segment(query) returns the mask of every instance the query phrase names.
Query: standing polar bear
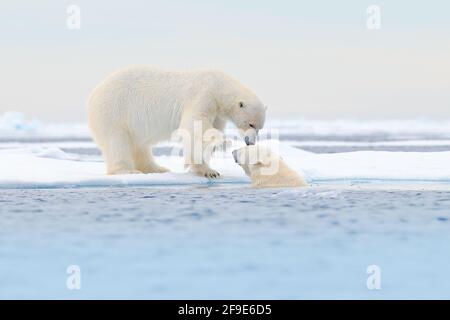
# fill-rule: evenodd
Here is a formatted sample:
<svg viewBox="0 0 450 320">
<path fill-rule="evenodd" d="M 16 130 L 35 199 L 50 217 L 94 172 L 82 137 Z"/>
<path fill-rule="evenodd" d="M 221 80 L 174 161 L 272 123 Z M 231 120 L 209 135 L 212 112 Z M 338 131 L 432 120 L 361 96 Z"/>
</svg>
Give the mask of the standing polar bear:
<svg viewBox="0 0 450 320">
<path fill-rule="evenodd" d="M 264 126 L 266 109 L 256 95 L 237 81 L 221 72 L 212 70 L 194 71 L 166 71 L 147 66 L 136 66 L 121 70 L 111 75 L 96 87 L 89 98 L 88 107 L 89 124 L 94 139 L 100 148 L 107 165 L 107 174 L 152 173 L 168 172 L 167 169 L 155 163 L 151 150 L 152 146 L 164 140 L 169 140 L 175 130 L 180 129 L 189 137 L 184 140 L 185 163 L 193 173 L 210 178 L 220 177 L 218 172 L 208 166 L 208 149 L 222 133 L 227 121 L 233 122 L 245 135 L 246 145 L 255 144 L 258 131 Z M 201 153 L 199 161 L 198 149 Z"/>
</svg>

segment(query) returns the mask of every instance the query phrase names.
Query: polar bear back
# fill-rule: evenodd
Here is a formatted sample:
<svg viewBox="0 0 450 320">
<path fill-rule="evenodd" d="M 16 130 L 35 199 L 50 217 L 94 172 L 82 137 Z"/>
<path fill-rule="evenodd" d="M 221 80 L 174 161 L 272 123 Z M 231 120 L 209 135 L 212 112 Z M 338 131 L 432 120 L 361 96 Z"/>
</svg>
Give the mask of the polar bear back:
<svg viewBox="0 0 450 320">
<path fill-rule="evenodd" d="M 89 115 L 90 125 L 93 131 L 108 130 L 112 127 L 117 128 L 127 128 L 135 139 L 141 140 L 150 138 L 156 141 L 145 141 L 151 143 L 170 138 L 171 133 L 178 128 L 183 110 L 189 103 L 205 86 L 208 81 L 209 75 L 208 71 L 169 71 L 147 66 L 134 66 L 116 72 L 107 78 L 94 89 L 89 100 Z M 110 128 L 99 128 L 106 125 Z"/>
</svg>

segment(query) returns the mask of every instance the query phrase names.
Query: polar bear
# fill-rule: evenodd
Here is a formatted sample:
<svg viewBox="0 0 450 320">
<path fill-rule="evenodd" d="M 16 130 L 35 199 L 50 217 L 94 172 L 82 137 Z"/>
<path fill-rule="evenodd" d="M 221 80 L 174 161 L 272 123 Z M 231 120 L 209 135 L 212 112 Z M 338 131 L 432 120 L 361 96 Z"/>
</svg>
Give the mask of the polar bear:
<svg viewBox="0 0 450 320">
<path fill-rule="evenodd" d="M 232 154 L 235 162 L 239 164 L 251 179 L 253 187 L 299 187 L 306 186 L 307 184 L 302 176 L 288 166 L 283 160 L 283 159 L 264 146 L 251 145 L 233 151 Z"/>
<path fill-rule="evenodd" d="M 150 148 L 159 142 L 170 139 L 173 132 L 179 129 L 187 133 L 188 137 L 184 143 L 185 164 L 194 174 L 216 179 L 220 174 L 209 167 L 207 149 L 222 133 L 227 121 L 233 122 L 244 136 L 247 145 L 254 144 L 259 130 L 264 127 L 266 108 L 260 100 L 252 91 L 221 71 L 211 70 L 185 71 L 169 71 L 147 66 L 133 66 L 121 70 L 109 76 L 93 90 L 88 102 L 88 122 L 94 139 L 100 148 L 106 163 L 108 174 L 150 173 L 161 173 L 169 170 L 155 163 Z M 198 153 L 199 149 L 201 154 L 199 160 Z M 199 134 L 194 130 L 201 130 Z"/>
</svg>

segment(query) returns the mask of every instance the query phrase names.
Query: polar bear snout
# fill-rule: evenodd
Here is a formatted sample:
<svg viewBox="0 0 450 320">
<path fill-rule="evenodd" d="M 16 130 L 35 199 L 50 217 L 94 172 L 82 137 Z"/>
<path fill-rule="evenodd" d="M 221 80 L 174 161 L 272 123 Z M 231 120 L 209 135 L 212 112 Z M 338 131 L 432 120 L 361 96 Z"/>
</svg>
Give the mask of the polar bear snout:
<svg viewBox="0 0 450 320">
<path fill-rule="evenodd" d="M 255 145 L 257 137 L 257 131 L 253 129 L 250 129 L 245 132 L 244 140 L 247 146 L 254 145 Z"/>
<path fill-rule="evenodd" d="M 233 157 L 235 162 L 238 163 L 237 152 L 237 150 L 233 150 L 232 153 Z"/>
<path fill-rule="evenodd" d="M 247 146 L 251 145 L 255 145 L 256 136 L 245 136 L 244 140 Z"/>
</svg>

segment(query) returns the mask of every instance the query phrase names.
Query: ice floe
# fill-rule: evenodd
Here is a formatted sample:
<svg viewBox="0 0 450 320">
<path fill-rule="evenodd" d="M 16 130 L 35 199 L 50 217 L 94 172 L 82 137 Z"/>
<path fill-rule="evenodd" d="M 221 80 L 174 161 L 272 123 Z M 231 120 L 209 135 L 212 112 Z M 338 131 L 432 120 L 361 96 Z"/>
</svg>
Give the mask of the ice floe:
<svg viewBox="0 0 450 320">
<path fill-rule="evenodd" d="M 78 187 L 99 186 L 131 186 L 174 185 L 189 185 L 227 183 L 241 184 L 250 182 L 240 167 L 236 165 L 228 153 L 212 159 L 211 166 L 220 171 L 222 175 L 221 179 L 213 181 L 200 177 L 193 176 L 185 171 L 182 158 L 178 156 L 163 156 L 157 157 L 157 161 L 171 169 L 171 173 L 157 174 L 143 174 L 106 176 L 104 162 L 83 159 L 76 155 L 67 153 L 56 147 L 34 147 L 7 149 L 0 150 L 0 188 Z M 381 180 L 388 181 L 425 181 L 450 182 L 450 152 L 426 152 L 428 153 L 367 151 L 327 154 L 317 154 L 301 150 L 284 143 L 280 143 L 278 152 L 288 164 L 298 171 L 304 174 L 307 180 L 313 183 L 324 183 L 337 180 L 350 182 L 359 181 Z"/>
</svg>

